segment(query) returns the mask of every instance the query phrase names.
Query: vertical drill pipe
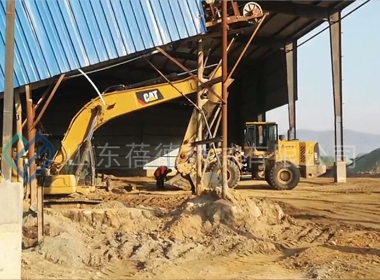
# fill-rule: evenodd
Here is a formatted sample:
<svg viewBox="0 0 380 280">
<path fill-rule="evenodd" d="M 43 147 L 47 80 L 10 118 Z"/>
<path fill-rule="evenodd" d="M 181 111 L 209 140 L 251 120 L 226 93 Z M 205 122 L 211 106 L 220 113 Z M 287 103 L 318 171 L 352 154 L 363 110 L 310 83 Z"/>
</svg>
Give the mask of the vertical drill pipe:
<svg viewBox="0 0 380 280">
<path fill-rule="evenodd" d="M 37 180 L 33 179 L 31 183 L 31 188 L 35 190 L 37 199 L 36 201 L 37 205 L 37 241 L 39 245 L 43 242 L 44 230 L 44 215 L 43 211 L 44 207 L 44 197 L 43 186 L 37 184 Z M 32 99 L 30 99 L 31 101 L 29 106 L 32 106 L 33 120 L 35 119 L 35 115 L 36 111 L 34 105 L 33 107 Z M 34 160 L 31 164 L 31 165 L 33 172 L 31 175 L 35 173 L 37 168 L 36 166 L 36 162 Z M 36 129 L 32 127 L 32 135 L 34 139 L 36 136 Z M 35 148 L 34 143 L 33 146 L 33 153 L 34 155 Z"/>
<path fill-rule="evenodd" d="M 44 197 L 43 186 L 39 185 L 37 188 L 37 238 L 38 244 L 41 244 L 43 242 L 44 234 L 44 215 L 43 211 L 44 207 Z"/>
<path fill-rule="evenodd" d="M 35 161 L 31 161 L 35 153 L 35 144 L 31 142 L 35 136 L 34 133 L 34 129 L 32 129 L 33 122 L 34 116 L 33 103 L 32 99 L 27 99 L 26 107 L 27 111 L 27 134 L 28 142 L 33 144 L 29 145 L 28 156 L 29 177 L 33 175 L 35 171 Z M 37 185 L 33 183 L 36 180 L 34 180 L 30 182 L 31 188 L 31 196 L 30 203 L 32 207 L 36 206 L 37 204 Z M 30 96 L 30 92 L 29 92 L 25 95 Z M 28 92 L 29 91 L 29 87 L 27 87 Z"/>
<path fill-rule="evenodd" d="M 24 122 L 27 124 L 28 118 L 29 120 L 28 114 L 30 114 L 28 110 L 30 110 L 28 107 L 28 100 L 31 99 L 31 92 L 30 85 L 26 85 L 25 88 L 25 103 L 26 113 L 26 117 Z M 30 183 L 27 183 L 26 186 L 26 198 L 30 198 L 29 205 L 30 206 L 31 206 L 32 194 L 31 187 Z M 29 134 L 28 125 L 27 128 L 27 139 L 29 139 Z M 27 153 L 28 160 L 29 159 L 29 155 L 30 151 L 29 152 L 30 146 Z M 28 161 L 28 171 L 30 167 L 29 162 Z M 30 171 L 29 172 L 30 174 Z"/>
<path fill-rule="evenodd" d="M 197 195 L 201 195 L 203 191 L 202 178 L 202 158 L 203 160 L 202 151 L 202 145 L 199 145 L 196 147 L 197 151 L 197 184 L 196 191 Z M 203 79 L 204 65 L 204 61 L 203 42 L 201 38 L 198 42 L 198 79 L 202 81 Z M 197 130 L 197 141 L 203 140 L 202 112 L 198 111 Z M 197 102 L 197 106 L 202 110 L 202 101 L 201 97 L 202 91 L 202 85 L 198 82 Z"/>
<path fill-rule="evenodd" d="M 15 12 L 15 1 L 8 0 L 6 7 L 6 17 L 5 60 L 5 79 L 3 117 L 3 134 L 2 138 L 3 148 L 12 139 L 13 129 L 14 89 L 13 85 L 14 81 L 14 46 Z M 7 163 L 6 158 L 8 157 L 2 156 L 2 167 L 1 165 L 3 180 L 6 181 L 11 181 L 12 175 L 12 166 Z M 9 159 L 12 158 L 12 147 L 6 151 L 4 150 L 2 151 L 3 155 L 7 154 Z"/>
<path fill-rule="evenodd" d="M 227 49 L 228 45 L 227 32 L 228 27 L 227 22 L 227 1 L 222 1 L 222 99 L 224 102 L 222 105 L 222 135 L 223 139 L 222 144 L 222 197 L 225 199 L 227 196 L 228 189 L 227 174 L 227 89 L 226 85 L 227 79 L 227 68 L 228 64 L 227 59 Z"/>
<path fill-rule="evenodd" d="M 21 93 L 17 92 L 15 94 L 15 106 L 16 126 L 16 130 L 19 135 L 22 135 L 22 108 L 20 94 Z M 17 154 L 18 154 L 24 149 L 24 145 L 21 138 L 17 142 Z M 23 170 L 23 159 L 21 156 L 17 163 L 19 170 Z M 23 177 L 18 174 L 17 175 L 18 181 L 21 182 L 23 181 Z"/>
</svg>

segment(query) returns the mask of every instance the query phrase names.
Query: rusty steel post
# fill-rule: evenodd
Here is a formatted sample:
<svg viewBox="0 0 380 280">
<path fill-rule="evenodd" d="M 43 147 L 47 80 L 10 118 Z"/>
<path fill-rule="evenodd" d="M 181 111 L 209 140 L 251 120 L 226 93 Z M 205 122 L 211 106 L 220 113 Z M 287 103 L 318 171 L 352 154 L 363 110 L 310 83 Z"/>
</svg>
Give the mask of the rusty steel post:
<svg viewBox="0 0 380 280">
<path fill-rule="evenodd" d="M 13 123 L 14 89 L 14 40 L 15 18 L 15 1 L 6 1 L 6 8 L 5 53 L 5 81 L 3 107 L 3 130 L 2 141 L 3 149 L 2 153 L 3 155 L 7 154 L 9 159 L 13 158 L 12 151 L 12 147 L 6 151 L 4 149 L 7 143 L 11 142 L 13 131 Z M 6 161 L 6 157 L 2 156 L 1 168 L 3 181 L 7 181 L 11 182 L 12 176 L 12 171 L 13 167 Z"/>
<path fill-rule="evenodd" d="M 37 238 L 38 244 L 41 244 L 43 240 L 44 234 L 44 197 L 43 186 L 39 185 L 40 186 L 37 186 Z M 36 184 L 37 185 L 37 181 Z"/>
<path fill-rule="evenodd" d="M 50 94 L 43 107 L 38 115 L 38 116 L 30 128 L 30 129 L 34 129 L 41 119 L 43 115 L 51 101 L 53 97 L 58 89 L 58 88 L 63 80 L 65 76 L 65 74 L 61 74 L 58 80 Z"/>
<path fill-rule="evenodd" d="M 35 177 L 34 179 L 30 181 L 31 194 L 30 205 L 30 210 L 37 212 L 37 239 L 39 245 L 43 240 L 44 223 L 43 220 L 43 187 L 38 185 Z M 36 130 L 33 126 L 34 121 L 35 117 L 35 108 L 31 96 L 30 87 L 27 87 L 27 91 L 26 95 L 27 99 L 27 135 L 29 144 L 36 136 Z M 36 173 L 36 162 L 32 159 L 35 153 L 35 142 L 29 146 L 28 155 L 29 173 L 29 177 Z"/>
<path fill-rule="evenodd" d="M 15 92 L 15 108 L 16 126 L 16 130 L 19 135 L 22 135 L 22 108 L 20 94 L 18 91 L 16 94 Z M 18 139 L 17 144 L 17 154 L 18 154 L 24 149 L 24 145 L 22 141 L 22 139 Z M 20 158 L 17 163 L 19 170 L 23 170 L 23 157 L 20 157 Z M 23 177 L 19 175 L 21 174 L 17 174 L 17 177 L 19 182 L 23 182 Z"/>
<path fill-rule="evenodd" d="M 222 146 L 222 196 L 225 200 L 227 197 L 228 188 L 227 173 L 227 126 L 228 122 L 227 117 L 227 87 L 226 85 L 228 73 L 227 49 L 228 45 L 227 30 L 228 30 L 227 17 L 227 1 L 222 1 L 222 99 L 224 102 L 222 105 L 222 139 L 223 137 Z"/>
<path fill-rule="evenodd" d="M 202 149 L 202 145 L 198 145 L 196 149 L 197 149 L 197 184 L 196 191 L 197 195 L 201 195 L 203 191 L 202 176 L 202 164 L 203 160 Z M 198 78 L 201 82 L 203 80 L 204 68 L 204 48 L 202 38 L 198 42 Z M 198 112 L 197 129 L 197 141 L 202 141 L 203 139 L 202 112 Z M 203 91 L 201 83 L 198 82 L 197 103 L 198 108 L 202 109 L 205 102 L 201 97 Z"/>
<path fill-rule="evenodd" d="M 330 36 L 331 58 L 333 90 L 334 102 L 334 111 L 335 143 L 335 163 L 334 182 L 339 183 L 346 183 L 346 166 L 344 152 L 343 130 L 342 97 L 342 68 L 341 25 L 341 12 L 336 12 L 330 16 Z"/>
<path fill-rule="evenodd" d="M 47 90 L 45 91 L 36 104 L 34 104 L 34 108 L 37 113 L 37 110 L 42 102 L 45 100 L 49 93 L 51 93 L 54 84 L 51 84 Z M 27 122 L 27 119 L 25 119 L 22 123 L 22 128 L 24 128 Z M 28 99 L 30 98 L 25 98 Z"/>
<path fill-rule="evenodd" d="M 35 130 L 31 128 L 33 124 L 34 114 L 33 102 L 31 98 L 27 99 L 27 108 L 26 106 L 27 112 L 27 134 L 28 142 L 31 142 L 35 136 Z M 31 207 L 33 210 L 37 210 L 37 185 L 35 180 L 30 181 L 31 194 L 30 203 Z M 35 153 L 35 145 L 34 143 L 29 146 L 28 155 L 28 156 L 29 178 L 35 171 L 35 163 L 32 159 Z M 30 92 L 25 94 L 28 96 L 26 97 L 30 97 Z"/>
</svg>

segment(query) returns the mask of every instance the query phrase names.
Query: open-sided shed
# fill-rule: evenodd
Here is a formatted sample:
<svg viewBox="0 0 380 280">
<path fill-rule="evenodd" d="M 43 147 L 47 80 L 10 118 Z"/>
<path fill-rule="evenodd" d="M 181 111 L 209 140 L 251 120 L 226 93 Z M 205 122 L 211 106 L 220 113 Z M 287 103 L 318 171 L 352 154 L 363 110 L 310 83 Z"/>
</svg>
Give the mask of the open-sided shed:
<svg viewBox="0 0 380 280">
<path fill-rule="evenodd" d="M 27 60 L 19 55 L 18 86 L 34 81 L 33 99 L 37 101 L 45 89 L 44 85 L 56 80 L 60 74 L 67 72 L 62 84 L 42 120 L 46 131 L 61 137 L 68 125 L 70 119 L 81 106 L 90 98 L 96 97 L 95 91 L 77 69 L 82 68 L 101 91 L 113 84 L 129 84 L 160 76 L 151 66 L 150 62 L 165 74 L 185 72 L 167 56 L 173 58 L 188 69 L 197 70 L 197 39 L 203 38 L 209 66 L 221 60 L 221 32 L 207 25 L 201 1 L 194 0 L 180 1 L 110 1 L 30 1 L 28 5 L 21 1 L 16 2 L 23 7 L 18 15 L 19 25 L 22 19 L 39 27 L 44 26 L 44 31 L 31 28 L 28 32 L 37 38 L 42 38 L 35 42 L 38 52 L 45 62 L 38 61 L 44 65 L 55 63 L 55 68 L 33 68 L 36 73 L 46 71 L 45 79 L 30 78 L 27 70 L 20 70 Z M 247 49 L 233 77 L 235 81 L 230 88 L 229 103 L 229 141 L 241 144 L 243 123 L 248 120 L 265 119 L 265 112 L 285 104 L 289 103 L 289 120 L 291 132 L 295 137 L 295 101 L 298 97 L 297 90 L 297 40 L 324 22 L 329 21 L 331 25 L 334 62 L 334 72 L 335 96 L 339 98 L 340 93 L 340 15 L 341 11 L 355 1 L 257 1 L 263 10 L 269 14 L 251 43 L 247 45 L 255 26 L 246 26 L 230 32 L 229 37 L 235 38 L 228 55 L 230 70 L 246 45 Z M 181 101 L 169 103 L 123 117 L 100 129 L 95 136 L 100 146 L 107 142 L 111 146 L 124 145 L 136 141 L 148 143 L 157 147 L 159 143 L 179 145 L 192 108 Z M 70 37 L 85 55 L 71 62 L 64 59 L 70 57 L 67 49 L 76 50 L 71 43 L 54 48 L 51 41 Z M 119 164 L 129 151 L 123 149 L 118 152 Z M 58 66 L 58 54 L 66 64 L 66 69 Z M 150 149 L 149 158 L 154 160 L 157 150 Z M 160 45 L 167 55 L 153 51 Z M 19 27 L 18 36 L 27 39 L 26 33 L 21 33 Z M 237 1 L 242 8 L 249 1 Z M 113 167 L 123 169 L 127 166 L 123 163 Z M 44 33 L 49 31 L 54 35 L 51 39 Z M 337 102 L 337 115 L 342 114 Z M 62 11 L 55 17 L 52 11 Z M 71 24 L 74 29 L 63 29 Z M 57 21 L 61 25 L 53 25 L 53 20 Z M 25 87 L 19 87 L 19 92 L 23 91 Z M 32 58 L 32 50 L 28 54 Z M 149 56 L 142 58 L 144 54 Z"/>
</svg>

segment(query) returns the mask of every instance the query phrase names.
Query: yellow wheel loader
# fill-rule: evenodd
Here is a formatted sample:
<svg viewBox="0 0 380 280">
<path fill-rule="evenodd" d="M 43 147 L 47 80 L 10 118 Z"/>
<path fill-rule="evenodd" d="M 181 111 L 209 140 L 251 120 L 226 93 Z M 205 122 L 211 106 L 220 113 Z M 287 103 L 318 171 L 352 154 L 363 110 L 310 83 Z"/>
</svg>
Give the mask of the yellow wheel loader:
<svg viewBox="0 0 380 280">
<path fill-rule="evenodd" d="M 278 190 L 290 190 L 295 188 L 298 184 L 301 178 L 307 178 L 318 177 L 326 172 L 326 166 L 320 163 L 319 147 L 318 143 L 314 142 L 293 140 L 287 140 L 282 136 L 278 136 L 278 125 L 273 122 L 247 122 L 245 125 L 245 142 L 243 148 L 246 168 L 252 175 L 252 179 L 265 179 L 270 186 Z"/>
</svg>

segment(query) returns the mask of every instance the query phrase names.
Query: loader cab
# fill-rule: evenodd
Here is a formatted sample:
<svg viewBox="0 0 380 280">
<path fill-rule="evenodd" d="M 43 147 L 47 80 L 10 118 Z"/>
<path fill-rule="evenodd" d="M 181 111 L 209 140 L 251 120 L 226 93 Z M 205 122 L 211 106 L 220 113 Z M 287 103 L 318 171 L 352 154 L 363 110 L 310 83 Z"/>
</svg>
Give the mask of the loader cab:
<svg viewBox="0 0 380 280">
<path fill-rule="evenodd" d="M 258 151 L 270 152 L 275 150 L 278 140 L 278 127 L 277 123 L 261 122 L 247 122 L 245 126 L 245 137 L 244 146 L 249 146 L 250 148 L 254 148 Z"/>
</svg>

